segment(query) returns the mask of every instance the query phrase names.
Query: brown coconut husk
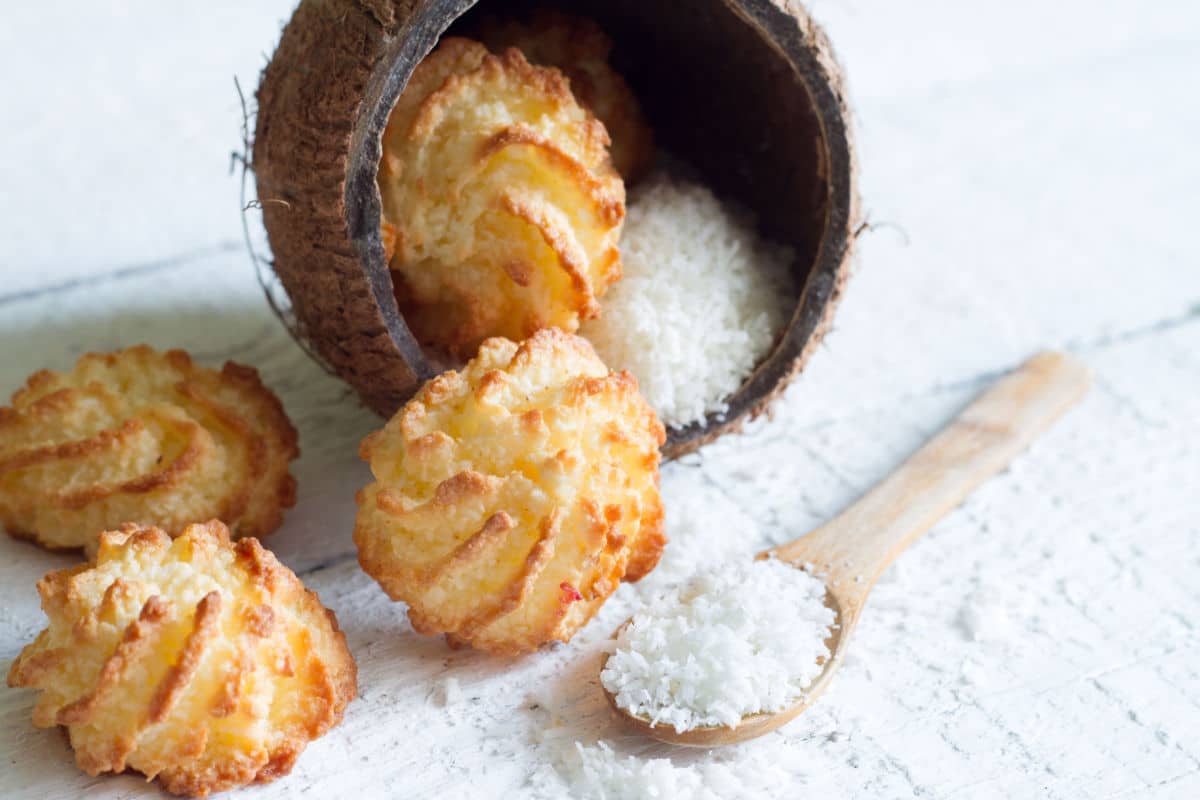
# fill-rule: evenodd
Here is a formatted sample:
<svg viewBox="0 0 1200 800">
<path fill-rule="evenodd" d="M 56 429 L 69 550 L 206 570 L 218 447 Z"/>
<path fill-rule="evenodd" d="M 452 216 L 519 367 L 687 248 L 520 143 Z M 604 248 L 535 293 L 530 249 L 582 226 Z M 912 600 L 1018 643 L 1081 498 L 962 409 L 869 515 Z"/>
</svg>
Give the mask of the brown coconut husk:
<svg viewBox="0 0 1200 800">
<path fill-rule="evenodd" d="M 667 0 L 580 0 L 559 4 L 565 12 L 592 16 L 615 41 L 613 64 L 635 90 L 662 146 L 690 162 L 719 194 L 734 198 L 755 212 L 765 233 L 796 249 L 795 276 L 802 289 L 791 320 L 770 353 L 729 400 L 726 414 L 670 432 L 663 454 L 670 459 L 693 450 L 763 412 L 803 366 L 828 329 L 846 280 L 859 214 L 848 111 L 841 72 L 825 36 L 799 5 L 781 0 L 692 0 L 685 14 Z M 480 13 L 525 14 L 534 4 L 459 0 L 301 0 L 260 83 L 252 164 L 276 272 L 291 301 L 299 335 L 380 414 L 389 416 L 444 365 L 421 349 L 398 309 L 380 235 L 381 209 L 376 177 L 381 154 L 380 140 L 391 109 L 413 69 L 448 29 L 469 30 Z"/>
</svg>

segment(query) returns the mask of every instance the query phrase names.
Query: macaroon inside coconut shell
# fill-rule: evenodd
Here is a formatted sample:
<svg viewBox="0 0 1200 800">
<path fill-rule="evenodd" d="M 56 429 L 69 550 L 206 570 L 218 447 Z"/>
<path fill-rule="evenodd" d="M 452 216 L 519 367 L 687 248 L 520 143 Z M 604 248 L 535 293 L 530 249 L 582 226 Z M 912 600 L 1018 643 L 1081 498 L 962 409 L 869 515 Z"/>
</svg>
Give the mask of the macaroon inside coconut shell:
<svg viewBox="0 0 1200 800">
<path fill-rule="evenodd" d="M 692 165 L 712 189 L 754 211 L 764 235 L 792 246 L 796 254 L 792 267 L 800 292 L 791 318 L 768 354 L 729 400 L 727 413 L 669 432 L 663 454 L 670 459 L 691 451 L 765 410 L 802 366 L 828 328 L 845 281 L 858 218 L 854 160 L 841 73 L 824 34 L 798 4 L 761 0 L 693 0 L 684 14 L 668 0 L 583 0 L 560 4 L 455 0 L 301 0 L 259 85 L 252 165 L 276 272 L 291 301 L 298 333 L 378 413 L 389 416 L 426 380 L 449 366 L 436 354 L 423 351 L 398 309 L 380 232 L 381 204 L 377 185 L 382 137 L 390 112 L 413 70 L 444 33 L 469 35 L 484 16 L 529 14 L 547 6 L 594 19 L 613 41 L 612 64 L 633 89 L 661 147 Z"/>
</svg>

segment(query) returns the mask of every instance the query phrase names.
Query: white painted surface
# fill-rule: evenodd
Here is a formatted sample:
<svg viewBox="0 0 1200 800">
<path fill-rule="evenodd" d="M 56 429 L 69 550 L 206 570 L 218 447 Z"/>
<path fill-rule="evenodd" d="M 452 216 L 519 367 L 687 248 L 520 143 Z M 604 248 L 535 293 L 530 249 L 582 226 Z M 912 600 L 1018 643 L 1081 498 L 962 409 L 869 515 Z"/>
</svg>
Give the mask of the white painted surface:
<svg viewBox="0 0 1200 800">
<path fill-rule="evenodd" d="M 1009 472 L 993 481 L 906 554 L 872 599 L 855 638 L 853 657 L 820 705 L 780 733 L 720 757 L 777 761 L 792 779 L 776 796 L 1012 798 L 1200 797 L 1200 247 L 1196 244 L 1200 62 L 1200 6 L 1187 0 L 983 4 L 930 0 L 816 0 L 846 66 L 858 112 L 865 205 L 881 228 L 867 237 L 835 330 L 771 421 L 664 471 L 665 496 L 676 537 L 659 580 L 721 554 L 745 552 L 817 525 L 884 474 L 997 373 L 1044 346 L 1067 347 L 1087 360 L 1098 376 L 1090 397 Z M 310 747 L 290 778 L 240 793 L 247 797 L 519 797 L 555 778 L 550 763 L 560 742 L 610 740 L 619 752 L 667 755 L 682 764 L 713 756 L 672 751 L 624 736 L 611 720 L 594 678 L 601 644 L 640 596 L 627 586 L 570 645 L 508 663 L 414 636 L 400 612 L 355 565 L 350 535 L 354 492 L 367 478 L 353 448 L 378 422 L 301 354 L 269 313 L 238 244 L 238 190 L 226 170 L 241 127 L 232 74 L 249 87 L 289 8 L 282 3 L 40 4 L 5 10 L 0 36 L 3 213 L 0 218 L 0 392 L 9 393 L 36 367 L 67 367 L 79 353 L 140 342 L 188 348 L 209 364 L 231 357 L 260 367 L 301 430 L 300 503 L 268 543 L 339 614 L 361 665 L 361 694 L 341 727 Z M 89 779 L 76 770 L 61 735 L 29 725 L 32 693 L 0 689 L 0 797 L 152 797 L 158 790 L 131 776 Z M 43 624 L 32 585 L 46 570 L 72 561 L 4 538 L 0 543 L 0 659 L 10 660 Z M 723 519 L 722 540 L 698 535 L 680 523 L 699 517 Z M 448 678 L 456 679 L 462 697 L 446 703 Z"/>
</svg>

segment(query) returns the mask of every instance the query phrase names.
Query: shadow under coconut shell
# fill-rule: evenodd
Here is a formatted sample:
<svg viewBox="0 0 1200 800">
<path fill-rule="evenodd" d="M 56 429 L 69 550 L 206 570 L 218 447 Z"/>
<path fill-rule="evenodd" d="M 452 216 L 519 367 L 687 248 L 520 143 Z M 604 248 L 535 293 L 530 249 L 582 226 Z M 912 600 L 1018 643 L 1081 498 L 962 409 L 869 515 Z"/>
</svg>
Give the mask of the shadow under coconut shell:
<svg viewBox="0 0 1200 800">
<path fill-rule="evenodd" d="M 283 525 L 262 542 L 298 574 L 355 554 L 352 536 L 355 512 L 354 493 L 370 480 L 370 472 L 356 455 L 360 439 L 383 424 L 343 382 L 323 371 L 292 339 L 259 295 L 245 295 L 222 307 L 199 301 L 189 306 L 172 297 L 169 308 L 146 308 L 144 299 L 131 295 L 125 308 L 121 297 L 98 312 L 91 292 L 80 289 L 56 293 L 52 305 L 44 298 L 8 305 L 0 323 L 0 351 L 15 355 L 0 362 L 0 393 L 6 406 L 11 395 L 38 369 L 69 370 L 82 353 L 111 351 L 142 342 L 160 350 L 184 348 L 201 365 L 218 368 L 228 359 L 257 368 L 265 385 L 278 395 L 299 435 L 301 454 L 290 469 L 298 484 L 296 505 L 285 512 Z M 48 555 L 36 546 L 2 537 L 0 578 L 14 578 L 13 586 L 32 585 L 47 569 L 65 566 L 78 558 L 78 554 Z"/>
</svg>

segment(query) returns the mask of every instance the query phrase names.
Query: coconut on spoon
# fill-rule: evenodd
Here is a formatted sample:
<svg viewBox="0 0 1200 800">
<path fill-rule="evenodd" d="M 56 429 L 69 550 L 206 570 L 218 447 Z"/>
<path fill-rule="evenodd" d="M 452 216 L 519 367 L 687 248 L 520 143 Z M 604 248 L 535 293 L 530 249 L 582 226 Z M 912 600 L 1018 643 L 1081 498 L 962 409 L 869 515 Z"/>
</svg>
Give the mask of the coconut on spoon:
<svg viewBox="0 0 1200 800">
<path fill-rule="evenodd" d="M 692 579 L 676 601 L 652 613 L 637 615 L 618 632 L 616 649 L 600 673 L 608 702 L 635 728 L 666 743 L 706 747 L 733 744 L 763 735 L 791 721 L 821 694 L 842 662 L 850 636 L 873 585 L 899 553 L 929 529 L 987 479 L 1001 471 L 1087 391 L 1088 369 L 1066 354 L 1041 353 L 991 387 L 893 473 L 829 523 L 800 538 L 759 555 L 761 561 L 725 567 Z"/>
</svg>

